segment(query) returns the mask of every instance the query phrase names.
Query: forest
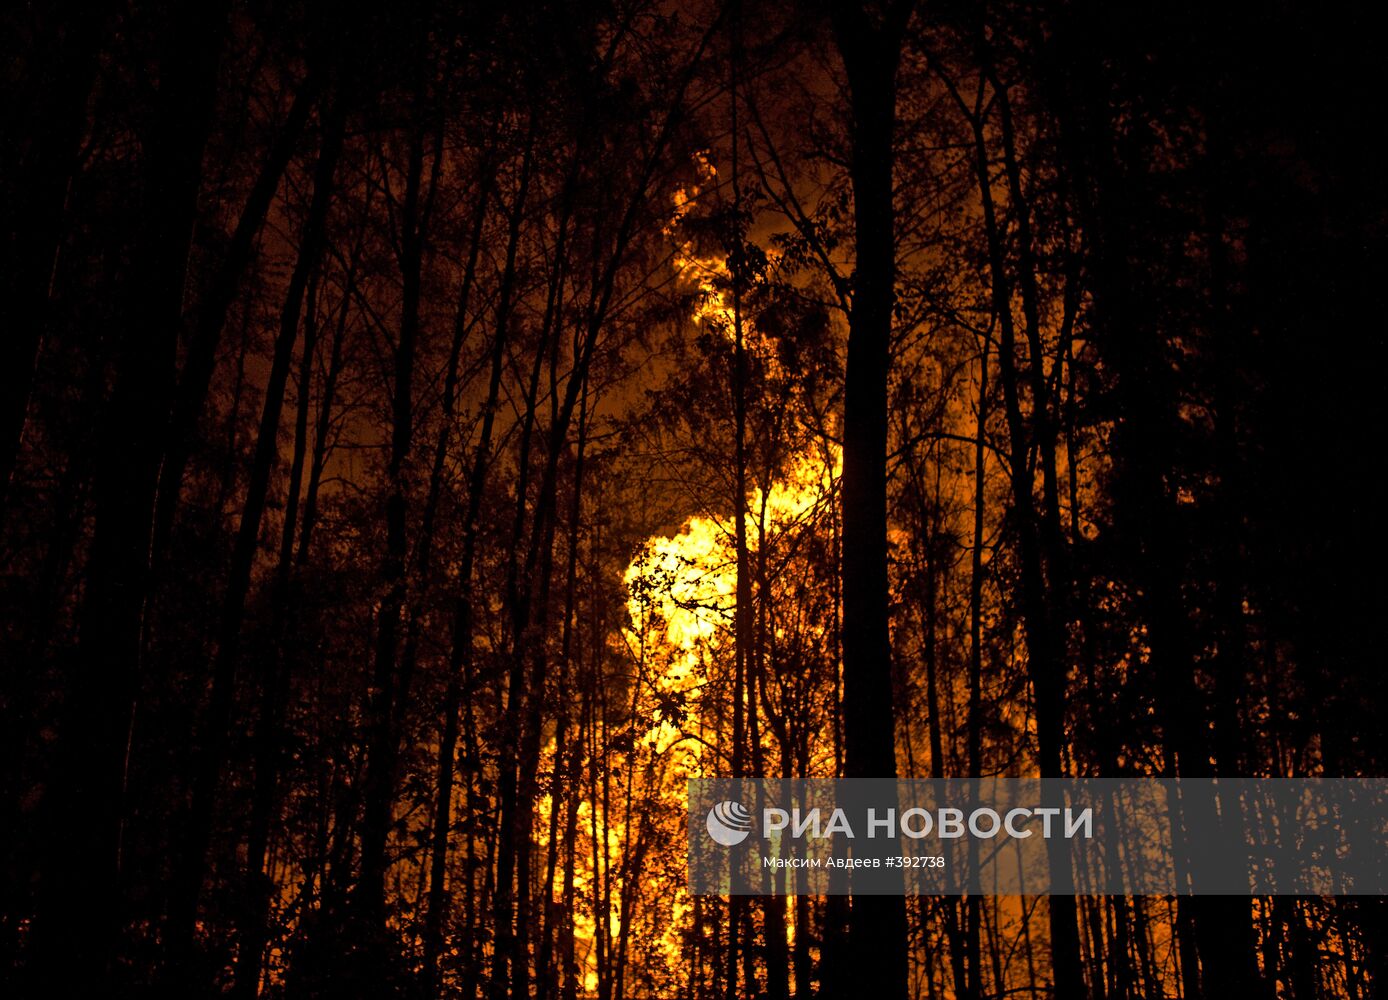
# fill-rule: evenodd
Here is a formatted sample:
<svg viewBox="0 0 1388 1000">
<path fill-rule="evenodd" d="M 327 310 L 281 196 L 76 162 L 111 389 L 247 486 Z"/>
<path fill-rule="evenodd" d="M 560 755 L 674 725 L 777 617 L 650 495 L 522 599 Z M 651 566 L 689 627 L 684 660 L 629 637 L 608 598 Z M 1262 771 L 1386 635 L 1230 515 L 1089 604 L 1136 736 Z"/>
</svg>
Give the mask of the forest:
<svg viewBox="0 0 1388 1000">
<path fill-rule="evenodd" d="M 1382 431 L 1388 219 L 1378 107 L 1382 46 L 1365 5 L 1277 0 L 394 0 L 33 0 L 0 11 L 0 992 L 13 997 L 437 1000 L 909 1000 L 1265 1000 L 1388 996 L 1388 898 L 1373 896 L 700 896 L 686 885 L 687 781 L 700 778 L 1385 777 L 1385 736 Z"/>
</svg>

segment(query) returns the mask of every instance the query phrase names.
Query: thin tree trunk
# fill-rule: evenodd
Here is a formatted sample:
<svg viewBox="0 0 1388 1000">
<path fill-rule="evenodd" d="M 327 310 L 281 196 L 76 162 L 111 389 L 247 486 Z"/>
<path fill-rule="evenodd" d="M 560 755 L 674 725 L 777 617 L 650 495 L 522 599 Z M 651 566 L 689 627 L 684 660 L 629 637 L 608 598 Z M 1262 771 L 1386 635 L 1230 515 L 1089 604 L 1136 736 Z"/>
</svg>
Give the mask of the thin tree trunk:
<svg viewBox="0 0 1388 1000">
<path fill-rule="evenodd" d="M 228 314 L 253 253 L 255 240 L 266 218 L 283 175 L 289 165 L 319 93 L 316 77 L 311 77 L 299 86 L 285 121 L 258 174 L 239 217 L 225 255 L 209 289 L 197 307 L 188 352 L 178 383 L 170 421 L 169 443 L 160 471 L 152 548 L 156 565 L 163 555 L 174 521 L 184 476 L 216 366 L 216 358 Z"/>
<path fill-rule="evenodd" d="M 1043 779 L 1063 777 L 1064 660 L 1049 594 L 1031 475 L 1032 438 L 1021 409 L 1016 366 L 1016 336 L 1003 236 L 994 203 L 983 119 L 979 114 L 970 115 L 975 147 L 975 171 L 982 204 L 989 254 L 994 314 L 1000 328 L 999 371 L 1010 442 L 1009 459 L 1013 506 L 1017 515 L 1028 670 L 1032 680 L 1040 768 Z M 1070 881 L 1068 847 L 1057 839 L 1047 843 L 1051 882 L 1059 891 L 1048 897 L 1056 993 L 1077 998 L 1085 996 L 1075 898 L 1062 893 Z M 1032 356 L 1032 365 L 1042 364 L 1040 356 Z"/>
<path fill-rule="evenodd" d="M 267 932 L 268 903 L 274 884 L 265 861 L 276 798 L 286 710 L 295 653 L 285 648 L 291 640 L 285 625 L 292 619 L 294 547 L 306 451 L 313 368 L 319 326 L 317 316 L 318 272 L 315 268 L 308 286 L 298 381 L 293 446 L 274 584 L 272 635 L 275 661 L 267 676 L 262 677 L 261 703 L 254 741 L 254 771 L 250 826 L 247 838 L 245 901 L 246 913 L 240 935 L 232 996 L 238 1000 L 253 1000 L 258 991 Z"/>
<path fill-rule="evenodd" d="M 561 1000 L 576 1000 L 579 972 L 576 962 L 576 927 L 574 918 L 576 897 L 577 833 L 578 816 L 582 785 L 579 779 L 583 762 L 583 754 L 592 726 L 592 711 L 597 682 L 596 677 L 590 677 L 589 682 L 579 684 L 583 693 L 579 716 L 579 729 L 574 742 L 565 783 L 569 788 L 565 829 L 565 856 L 561 910 L 564 921 L 559 959 L 562 979 Z M 572 543 L 569 588 L 577 587 L 577 535 L 576 531 L 570 534 Z M 574 657 L 569 651 L 574 632 L 566 620 L 564 663 L 568 664 Z M 580 413 L 580 428 L 587 425 L 587 400 L 585 395 Z"/>
<path fill-rule="evenodd" d="M 243 618 L 270 480 L 279 452 L 278 442 L 281 411 L 309 275 L 319 262 L 336 164 L 342 147 L 343 109 L 336 103 L 325 115 L 322 141 L 314 172 L 312 197 L 280 319 L 247 490 L 222 603 L 202 747 L 197 756 L 183 849 L 178 861 L 169 912 L 168 947 L 174 981 L 185 972 L 190 956 L 212 825 L 217 786 L 225 764 L 225 749 L 234 697 L 234 684 Z"/>
<path fill-rule="evenodd" d="M 549 847 L 545 882 L 543 923 L 537 960 L 537 1000 L 545 1000 L 560 977 L 551 975 L 550 967 L 553 954 L 554 918 L 561 917 L 571 932 L 572 920 L 565 906 L 571 904 L 571 867 L 566 867 L 565 900 L 556 914 L 552 901 L 559 849 L 557 841 L 561 790 L 569 786 L 565 756 L 569 722 L 569 683 L 571 666 L 577 579 L 577 565 L 587 427 L 587 393 L 580 402 L 573 483 L 569 513 L 562 636 L 558 676 L 561 704 L 557 721 L 551 782 Z M 574 796 L 572 792 L 564 798 L 572 821 L 575 817 Z M 574 833 L 567 822 L 564 833 L 571 839 Z M 567 950 L 561 947 L 561 960 Z M 572 857 L 572 843 L 568 856 Z"/>
<path fill-rule="evenodd" d="M 986 450 L 989 395 L 989 344 L 985 339 L 981 345 L 979 364 L 979 388 L 976 415 L 977 424 L 974 451 L 974 503 L 970 561 L 970 601 L 969 605 L 970 653 L 968 681 L 968 775 L 972 780 L 982 776 L 982 595 L 984 579 L 983 556 L 986 492 Z M 980 946 L 981 899 L 971 886 L 966 911 L 966 946 L 968 969 L 968 996 L 975 998 L 982 996 L 982 978 Z M 975 838 L 970 838 L 970 871 L 976 871 L 978 846 Z"/>
<path fill-rule="evenodd" d="M 357 903 L 369 954 L 384 940 L 387 845 L 393 820 L 400 725 L 406 711 L 406 679 L 400 659 L 400 631 L 407 612 L 408 502 L 407 466 L 414 442 L 413 380 L 420 322 L 419 313 L 423 242 L 421 202 L 425 130 L 421 107 L 428 81 L 421 66 L 415 97 L 415 121 L 411 128 L 404 194 L 400 219 L 400 265 L 402 292 L 399 335 L 394 352 L 391 395 L 391 434 L 386 472 L 389 491 L 385 507 L 385 547 L 380 566 L 381 598 L 367 714 L 369 727 Z"/>
<path fill-rule="evenodd" d="M 743 240 L 740 225 L 740 179 L 738 171 L 737 81 L 737 40 L 739 20 L 733 19 L 733 41 L 731 95 L 734 236 L 737 241 L 730 254 L 733 293 L 735 346 L 733 380 L 734 432 L 734 484 L 733 509 L 736 567 L 735 585 L 733 719 L 730 775 L 735 779 L 746 777 L 747 715 L 755 710 L 747 706 L 749 655 L 752 639 L 752 603 L 746 520 L 747 478 L 746 416 L 747 412 L 747 360 L 741 306 L 742 285 L 744 281 Z M 750 953 L 748 900 L 739 895 L 731 895 L 728 902 L 729 912 L 726 997 L 731 1000 L 738 994 L 738 971 L 740 952 Z M 755 980 L 749 967 L 744 973 L 744 989 L 751 991 Z"/>
<path fill-rule="evenodd" d="M 520 695 L 521 679 L 514 659 L 507 680 L 507 700 L 502 728 L 502 747 L 500 757 L 499 797 L 501 824 L 499 835 L 495 894 L 493 899 L 494 943 L 490 995 L 497 1000 L 504 1000 L 509 988 L 515 933 L 513 916 L 515 867 L 513 832 L 518 788 L 514 769 L 519 747 L 516 729 L 519 719 L 519 706 L 513 702 Z M 497 331 L 492 361 L 493 380 L 499 380 L 505 340 L 504 330 L 509 326 L 518 251 L 533 159 L 536 122 L 532 114 L 515 201 L 511 210 L 506 257 L 497 311 Z M 489 435 L 491 411 L 490 407 L 484 422 L 484 435 Z"/>
<path fill-rule="evenodd" d="M 347 263 L 341 304 L 325 373 L 315 428 L 313 446 L 309 461 L 309 474 L 302 521 L 295 560 L 297 566 L 303 567 L 308 560 L 318 516 L 318 499 L 323 473 L 331 448 L 329 440 L 338 381 L 343 367 L 343 348 L 346 339 L 351 300 L 356 286 L 357 272 L 362 246 L 359 238 Z"/>
<path fill-rule="evenodd" d="M 427 989 L 438 989 L 438 959 L 442 949 L 448 845 L 459 721 L 458 710 L 462 687 L 460 673 L 463 657 L 470 658 L 471 635 L 465 636 L 469 649 L 465 652 L 459 647 L 464 638 L 461 629 L 454 636 L 444 697 L 443 722 L 436 772 L 436 803 L 430 842 L 429 875 L 424 942 L 424 964 Z M 456 411 L 459 364 L 466 335 L 471 326 L 468 319 L 478 259 L 493 180 L 493 171 L 486 165 L 480 172 L 470 237 L 470 248 L 460 288 L 441 410 L 441 428 L 434 457 L 434 481 L 440 480 Z M 489 427 L 475 457 L 468 501 L 458 587 L 469 607 L 471 582 L 477 533 L 476 524 L 490 441 Z M 486 407 L 488 415 L 494 409 L 500 382 L 500 369 L 494 363 Z"/>
<path fill-rule="evenodd" d="M 506 726 L 517 726 L 520 752 L 514 759 L 514 777 L 509 762 L 503 784 L 516 780 L 515 811 L 508 823 L 503 809 L 503 836 L 509 834 L 516 872 L 514 960 L 511 969 L 511 995 L 522 998 L 529 995 L 530 869 L 535 775 L 538 764 L 547 661 L 545 640 L 553 566 L 557 477 L 549 473 L 542 482 L 523 577 L 516 557 L 521 551 L 530 476 L 530 456 L 536 419 L 540 375 L 545 357 L 549 357 L 549 392 L 553 426 L 557 422 L 559 343 L 558 329 L 566 277 L 565 249 L 579 165 L 576 153 L 561 196 L 558 227 L 546 304 L 525 397 L 526 405 L 522 422 L 512 554 L 508 567 L 507 592 L 512 614 L 512 681 L 522 677 L 519 687 L 509 686 Z M 540 544 L 538 591 L 534 575 L 535 545 Z M 557 451 L 547 457 L 546 472 L 558 459 Z M 551 448 L 563 448 L 563 441 L 550 440 Z M 500 850 L 509 849 L 505 840 Z"/>
</svg>

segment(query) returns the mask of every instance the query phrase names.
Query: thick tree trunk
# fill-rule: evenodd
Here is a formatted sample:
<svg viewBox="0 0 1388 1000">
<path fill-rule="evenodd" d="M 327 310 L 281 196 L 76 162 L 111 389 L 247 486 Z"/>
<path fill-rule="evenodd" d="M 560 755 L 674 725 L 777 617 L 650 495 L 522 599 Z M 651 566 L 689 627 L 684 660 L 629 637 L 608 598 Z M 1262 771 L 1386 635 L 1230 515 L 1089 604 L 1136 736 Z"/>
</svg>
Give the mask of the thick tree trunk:
<svg viewBox="0 0 1388 1000">
<path fill-rule="evenodd" d="M 173 385 L 188 249 L 195 215 L 204 146 L 210 125 L 226 12 L 223 2 L 195 7 L 173 5 L 158 35 L 159 86 L 151 125 L 146 136 L 137 200 L 143 225 L 132 254 L 133 268 L 123 294 L 115 390 L 103 418 L 94 479 L 95 518 L 80 623 L 81 640 L 64 707 L 45 840 L 46 849 L 33 936 L 34 966 L 46 990 L 86 996 L 101 993 L 119 929 L 119 877 L 121 866 L 125 780 L 139 675 L 141 637 L 149 576 L 149 543 L 159 466 Z"/>
<path fill-rule="evenodd" d="M 99 56 L 111 4 L 68 3 L 33 5 L 15 17 L 28 21 L 26 34 L 42 42 L 19 54 L 6 43 L 3 55 L 15 59 L 10 80 L 15 84 L 0 115 L 0 131 L 5 137 L 4 159 L 0 161 L 0 325 L 5 334 L 0 339 L 0 510 L 4 509 L 9 484 L 22 443 L 34 373 L 47 319 L 51 280 L 61 239 L 64 208 L 86 123 L 88 97 L 97 74 Z"/>
<path fill-rule="evenodd" d="M 888 4 L 881 25 L 867 9 L 835 7 L 834 28 L 851 89 L 852 135 L 851 179 L 853 188 L 856 256 L 845 390 L 843 442 L 843 621 L 845 778 L 895 778 L 896 770 L 887 554 L 887 406 L 895 280 L 893 156 L 897 69 L 910 3 Z M 859 990 L 885 1000 L 903 1000 L 907 995 L 908 957 L 904 895 L 855 896 L 850 914 L 850 939 L 862 974 L 856 978 Z"/>
</svg>

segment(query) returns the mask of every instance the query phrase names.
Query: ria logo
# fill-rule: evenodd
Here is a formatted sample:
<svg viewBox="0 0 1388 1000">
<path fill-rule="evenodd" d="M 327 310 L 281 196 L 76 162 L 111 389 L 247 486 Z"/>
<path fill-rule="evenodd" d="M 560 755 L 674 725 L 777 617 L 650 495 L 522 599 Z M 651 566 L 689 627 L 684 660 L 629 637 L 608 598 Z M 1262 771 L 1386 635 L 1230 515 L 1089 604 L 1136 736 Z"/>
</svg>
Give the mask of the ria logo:
<svg viewBox="0 0 1388 1000">
<path fill-rule="evenodd" d="M 754 827 L 751 814 L 737 801 L 724 801 L 717 804 L 709 811 L 706 821 L 707 831 L 714 841 L 723 846 L 728 847 L 736 846 L 746 839 Z"/>
</svg>

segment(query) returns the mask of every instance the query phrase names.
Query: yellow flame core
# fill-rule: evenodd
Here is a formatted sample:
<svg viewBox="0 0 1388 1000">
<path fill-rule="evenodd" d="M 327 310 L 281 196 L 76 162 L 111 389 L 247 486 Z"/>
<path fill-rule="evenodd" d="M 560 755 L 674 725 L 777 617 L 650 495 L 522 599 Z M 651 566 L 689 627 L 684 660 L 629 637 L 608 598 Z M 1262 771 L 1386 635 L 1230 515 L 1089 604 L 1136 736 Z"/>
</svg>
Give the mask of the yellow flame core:
<svg viewBox="0 0 1388 1000">
<path fill-rule="evenodd" d="M 670 261 L 680 279 L 695 289 L 697 297 L 690 315 L 692 320 L 721 334 L 731 341 L 735 339 L 740 318 L 747 352 L 755 355 L 775 373 L 783 374 L 774 351 L 764 339 L 751 336 L 753 328 L 746 315 L 739 316 L 730 288 L 731 276 L 725 257 L 701 254 L 695 249 L 692 240 L 678 243 Z M 677 239 L 679 224 L 689 215 L 708 186 L 717 179 L 717 171 L 703 152 L 695 157 L 695 168 L 700 180 L 688 186 L 679 188 L 674 192 L 672 217 L 663 230 L 666 236 Z M 773 268 L 782 256 L 775 248 L 762 248 L 768 263 Z"/>
<path fill-rule="evenodd" d="M 653 807 L 631 815 L 629 824 L 615 802 L 609 811 L 597 802 L 581 802 L 579 829 L 601 830 L 595 854 L 574 873 L 579 896 L 591 891 L 604 872 L 613 882 L 614 907 L 607 914 L 608 932 L 615 935 L 625 917 L 615 904 L 628 877 L 648 882 L 650 871 L 627 871 L 624 856 L 640 824 L 672 824 L 662 832 L 671 844 L 681 844 L 686 780 L 716 772 L 707 744 L 691 733 L 718 743 L 699 701 L 712 664 L 727 656 L 732 643 L 737 594 L 735 516 L 713 513 L 689 516 L 675 533 L 649 537 L 624 573 L 629 619 L 622 637 L 635 662 L 632 719 L 643 720 L 628 747 L 614 753 L 623 773 L 642 776 L 630 793 Z M 809 451 L 788 461 L 774 484 L 753 490 L 745 509 L 747 536 L 752 553 L 833 513 L 833 502 L 842 465 L 839 447 L 829 444 L 822 452 Z M 690 319 L 732 340 L 737 331 L 726 260 L 698 253 L 690 240 L 679 244 L 671 260 L 678 276 L 697 292 Z M 660 905 L 665 911 L 651 946 L 677 966 L 692 903 L 681 880 L 676 880 Z M 671 237 L 718 172 L 704 155 L 695 161 L 699 181 L 675 193 L 673 215 L 664 232 Z M 574 913 L 584 988 L 591 996 L 599 987 L 592 946 L 600 924 L 582 911 Z M 742 317 L 746 348 L 763 362 L 772 376 L 782 373 L 771 345 Z M 551 803 L 547 796 L 540 802 L 541 830 L 547 830 Z"/>
<path fill-rule="evenodd" d="M 688 518 L 676 534 L 649 539 L 623 575 L 628 594 L 629 640 L 633 647 L 642 647 L 661 668 L 654 678 L 656 689 L 663 693 L 689 693 L 696 687 L 703 665 L 731 639 L 736 599 L 737 573 L 735 526 L 732 517 L 698 515 Z M 754 489 L 745 513 L 747 536 L 753 551 L 829 511 L 842 466 L 841 451 L 831 444 L 825 457 L 805 453 L 793 458 L 770 490 Z M 646 735 L 651 744 L 661 749 L 680 734 L 666 722 Z"/>
<path fill-rule="evenodd" d="M 639 747 L 659 758 L 680 743 L 685 745 L 663 770 L 659 787 L 646 790 L 677 816 L 682 812 L 687 779 L 712 774 L 706 745 L 685 735 L 702 730 L 699 696 L 709 663 L 726 651 L 732 641 L 737 585 L 735 522 L 731 517 L 700 515 L 689 517 L 675 534 L 650 538 L 629 565 L 624 576 L 628 597 L 627 644 L 647 666 L 648 690 L 638 697 L 656 703 L 664 696 L 682 695 L 689 710 L 686 717 L 677 721 L 651 713 L 652 726 L 637 740 Z M 824 458 L 803 454 L 789 463 L 782 477 L 767 490 L 755 489 L 745 512 L 747 535 L 752 551 L 831 512 L 841 465 L 841 453 L 832 445 Z M 676 884 L 668 902 L 671 919 L 662 930 L 656 947 L 676 963 L 684 944 L 681 936 L 693 906 L 683 884 Z M 621 858 L 626 829 L 608 845 L 608 858 Z M 588 983 L 596 988 L 596 973 L 588 972 Z M 671 837 L 678 843 L 680 831 L 671 829 Z"/>
</svg>

